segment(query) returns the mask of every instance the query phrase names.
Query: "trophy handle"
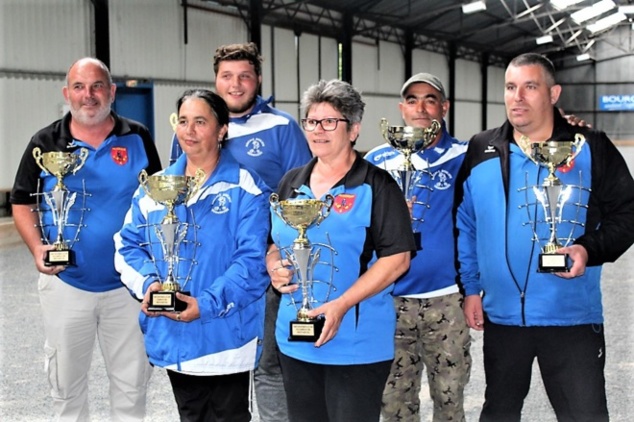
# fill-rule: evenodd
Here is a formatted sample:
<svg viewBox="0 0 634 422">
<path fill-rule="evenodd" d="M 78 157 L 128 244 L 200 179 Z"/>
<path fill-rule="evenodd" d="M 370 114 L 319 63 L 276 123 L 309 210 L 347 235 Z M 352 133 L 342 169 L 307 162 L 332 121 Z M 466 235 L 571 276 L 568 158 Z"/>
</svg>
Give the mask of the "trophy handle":
<svg viewBox="0 0 634 422">
<path fill-rule="evenodd" d="M 329 194 L 327 194 L 324 201 L 323 202 L 323 206 L 317 219 L 316 224 L 319 225 L 330 213 L 331 208 L 334 203 L 334 199 L 333 195 Z"/>
<path fill-rule="evenodd" d="M 176 128 L 178 124 L 178 117 L 177 113 L 172 113 L 171 115 L 170 113 L 169 120 L 170 124 L 172 127 L 173 131 L 176 131 Z"/>
<path fill-rule="evenodd" d="M 429 145 L 434 139 L 441 128 L 441 124 L 435 119 L 433 119 L 429 127 L 425 129 L 424 130 L 425 135 L 426 139 L 426 144 L 424 148 L 427 148 Z"/>
<path fill-rule="evenodd" d="M 272 208 L 273 212 L 283 221 L 285 221 L 285 220 L 280 211 L 279 195 L 276 193 L 271 193 L 269 197 L 269 202 Z"/>
<path fill-rule="evenodd" d="M 571 146 L 574 148 L 574 152 L 567 161 L 566 164 L 570 164 L 571 161 L 580 153 L 582 148 L 585 144 L 586 140 L 585 136 L 579 133 L 576 133 L 574 139 Z"/>
<path fill-rule="evenodd" d="M 381 133 L 386 142 L 389 142 L 388 134 L 388 130 L 389 124 L 387 119 L 385 118 L 381 118 L 380 123 L 380 127 Z"/>
<path fill-rule="evenodd" d="M 187 203 L 191 197 L 193 197 L 195 193 L 199 190 L 203 183 L 205 179 L 206 175 L 203 169 L 198 168 L 196 171 L 194 176 L 188 180 L 188 192 L 184 202 Z"/>
<path fill-rule="evenodd" d="M 72 171 L 72 174 L 74 174 L 83 167 L 85 163 L 89 153 L 87 148 L 80 148 L 80 152 L 78 158 L 79 164 L 76 165 Z"/>
<path fill-rule="evenodd" d="M 144 169 L 139 173 L 138 180 L 146 195 L 150 195 L 146 186 L 147 184 L 148 176 L 147 171 Z"/>
<path fill-rule="evenodd" d="M 35 147 L 32 152 L 34 158 L 37 165 L 46 173 L 48 173 L 48 172 L 42 163 L 42 153 L 40 148 L 39 147 Z"/>
</svg>

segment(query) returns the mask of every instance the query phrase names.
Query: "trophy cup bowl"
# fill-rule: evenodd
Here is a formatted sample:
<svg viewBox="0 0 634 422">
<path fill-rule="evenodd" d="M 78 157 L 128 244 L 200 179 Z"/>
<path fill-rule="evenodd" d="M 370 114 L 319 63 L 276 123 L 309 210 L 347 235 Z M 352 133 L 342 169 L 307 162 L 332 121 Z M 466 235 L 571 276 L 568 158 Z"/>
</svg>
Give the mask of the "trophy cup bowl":
<svg viewBox="0 0 634 422">
<path fill-rule="evenodd" d="M 174 276 L 174 267 L 178 260 L 177 251 L 179 245 L 186 233 L 186 224 L 181 223 L 174 212 L 174 208 L 179 205 L 186 204 L 193 195 L 197 192 L 205 178 L 204 170 L 198 169 L 195 176 L 175 175 L 162 174 L 149 176 L 144 169 L 139 175 L 140 185 L 151 199 L 167 208 L 167 214 L 160 223 L 155 225 L 156 232 L 162 247 L 164 258 L 168 265 L 168 274 L 161 282 L 161 291 L 150 292 L 150 297 L 148 305 L 148 311 L 179 311 L 185 309 L 186 304 L 175 297 L 177 292 L 188 294 L 187 292 L 181 292 L 181 287 Z"/>
<path fill-rule="evenodd" d="M 440 123 L 436 120 L 432 120 L 431 125 L 427 128 L 408 126 L 390 126 L 386 118 L 382 118 L 380 123 L 381 132 L 384 139 L 394 148 L 404 155 L 404 160 L 402 170 L 407 171 L 413 171 L 414 168 L 411 162 L 411 155 L 416 153 L 426 148 L 433 143 L 441 127 Z"/>
<path fill-rule="evenodd" d="M 585 142 L 585 136 L 576 133 L 574 141 L 559 141 L 551 140 L 541 143 L 531 143 L 531 151 L 530 158 L 537 164 L 548 169 L 548 175 L 544 180 L 541 187 L 534 187 L 534 192 L 544 211 L 545 219 L 549 224 L 549 238 L 547 243 L 542 247 L 542 251 L 539 256 L 538 272 L 552 273 L 569 271 L 568 260 L 568 255 L 555 252 L 564 245 L 559 242 L 557 234 L 557 226 L 560 221 L 563 208 L 569 197 L 569 192 L 555 173 L 558 168 L 569 164 L 580 152 Z"/>
<path fill-rule="evenodd" d="M 79 148 L 79 154 L 75 154 L 71 152 L 51 151 L 42 153 L 40 147 L 35 147 L 32 152 L 34 158 L 37 165 L 46 173 L 53 175 L 57 181 L 52 191 L 43 193 L 52 209 L 54 224 L 57 228 L 57 235 L 56 240 L 52 243 L 54 249 L 47 251 L 44 261 L 45 266 L 66 265 L 75 265 L 75 256 L 68 243 L 63 236 L 63 232 L 65 228 L 65 219 L 68 215 L 69 211 L 75 200 L 74 194 L 70 194 L 68 190 L 63 183 L 63 178 L 69 174 L 74 174 L 83 167 L 88 156 L 88 148 Z"/>
<path fill-rule="evenodd" d="M 272 209 L 284 223 L 298 231 L 298 236 L 294 241 L 291 251 L 288 255 L 288 259 L 292 262 L 301 291 L 302 302 L 297 314 L 297 319 L 289 322 L 290 331 L 289 341 L 298 341 L 315 342 L 320 337 L 325 320 L 321 317 L 309 317 L 308 312 L 312 310 L 312 269 L 319 259 L 319 253 L 313 254 L 311 244 L 306 235 L 306 230 L 313 225 L 319 225 L 329 214 L 335 198 L 329 194 L 325 196 L 325 200 L 311 199 L 290 199 L 280 201 L 278 194 L 272 193 L 269 199 Z"/>
<path fill-rule="evenodd" d="M 88 149 L 84 148 L 80 148 L 80 155 L 69 152 L 52 151 L 43 153 L 39 147 L 33 148 L 33 156 L 38 166 L 46 172 L 56 177 L 57 183 L 53 190 L 57 191 L 66 189 L 62 182 L 65 176 L 70 173 L 74 174 L 83 167 L 88 155 Z"/>
<path fill-rule="evenodd" d="M 294 241 L 295 244 L 310 245 L 305 233 L 308 228 L 314 224 L 318 224 L 327 217 L 334 202 L 333 195 L 327 194 L 325 201 L 314 199 L 290 199 L 280 201 L 277 193 L 271 193 L 269 200 L 274 212 L 288 225 L 299 231 L 298 237 Z"/>
<path fill-rule="evenodd" d="M 534 161 L 548 169 L 549 173 L 548 180 L 554 180 L 558 178 L 555 175 L 556 169 L 569 163 L 573 158 L 573 143 L 568 141 L 569 142 L 554 141 L 550 140 L 543 143 L 535 143 L 531 144 L 532 157 Z"/>
</svg>

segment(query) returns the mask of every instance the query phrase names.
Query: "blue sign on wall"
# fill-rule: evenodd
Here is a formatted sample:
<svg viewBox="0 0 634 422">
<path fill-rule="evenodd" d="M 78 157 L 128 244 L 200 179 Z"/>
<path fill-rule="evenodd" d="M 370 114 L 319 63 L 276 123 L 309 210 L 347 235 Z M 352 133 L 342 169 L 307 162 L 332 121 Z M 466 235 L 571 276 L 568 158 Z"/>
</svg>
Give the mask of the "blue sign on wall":
<svg viewBox="0 0 634 422">
<path fill-rule="evenodd" d="M 599 109 L 602 111 L 634 111 L 634 95 L 601 95 L 599 98 Z"/>
</svg>

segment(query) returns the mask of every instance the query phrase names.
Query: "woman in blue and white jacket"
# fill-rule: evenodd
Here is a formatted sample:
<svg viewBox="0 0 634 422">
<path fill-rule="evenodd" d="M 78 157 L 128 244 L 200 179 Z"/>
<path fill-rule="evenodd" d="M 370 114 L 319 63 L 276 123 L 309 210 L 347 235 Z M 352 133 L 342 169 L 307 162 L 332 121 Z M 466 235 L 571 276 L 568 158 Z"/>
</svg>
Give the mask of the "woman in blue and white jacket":
<svg viewBox="0 0 634 422">
<path fill-rule="evenodd" d="M 269 229 L 268 212 L 268 189 L 259 177 L 239 165 L 229 153 L 223 153 L 221 146 L 228 129 L 228 109 L 223 99 L 209 90 L 189 90 L 177 100 L 178 120 L 176 135 L 185 154 L 162 173 L 193 176 L 198 169 L 205 171 L 205 180 L 200 188 L 185 205 L 174 207 L 179 222 L 188 223 L 185 239 L 180 242 L 177 280 L 189 296 L 178 292 L 177 297 L 188 305 L 180 312 L 149 312 L 147 303 L 151 292 L 159 290 L 167 272 L 167 263 L 154 257 L 164 257 L 154 225 L 160 224 L 167 212 L 166 207 L 155 202 L 140 188 L 136 192 L 122 229 L 115 237 L 116 251 L 115 264 L 123 282 L 142 303 L 140 322 L 150 363 L 167 369 L 182 420 L 215 420 L 220 415 L 231 415 L 231 421 L 249 421 L 250 417 L 248 405 L 249 371 L 254 368 L 259 357 L 264 315 L 264 293 L 269 281 L 263 261 Z"/>
</svg>

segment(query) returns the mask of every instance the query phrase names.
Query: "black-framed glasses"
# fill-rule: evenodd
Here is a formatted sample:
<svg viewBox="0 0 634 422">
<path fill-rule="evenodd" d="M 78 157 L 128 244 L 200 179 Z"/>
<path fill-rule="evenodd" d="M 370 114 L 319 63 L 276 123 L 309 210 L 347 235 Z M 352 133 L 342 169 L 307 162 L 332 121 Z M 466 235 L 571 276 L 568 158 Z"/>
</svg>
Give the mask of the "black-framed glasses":
<svg viewBox="0 0 634 422">
<path fill-rule="evenodd" d="M 304 130 L 311 132 L 315 130 L 319 123 L 324 131 L 334 131 L 337 127 L 339 122 L 349 122 L 349 120 L 344 118 L 325 118 L 320 120 L 316 119 L 305 118 L 301 119 L 301 123 Z"/>
</svg>

